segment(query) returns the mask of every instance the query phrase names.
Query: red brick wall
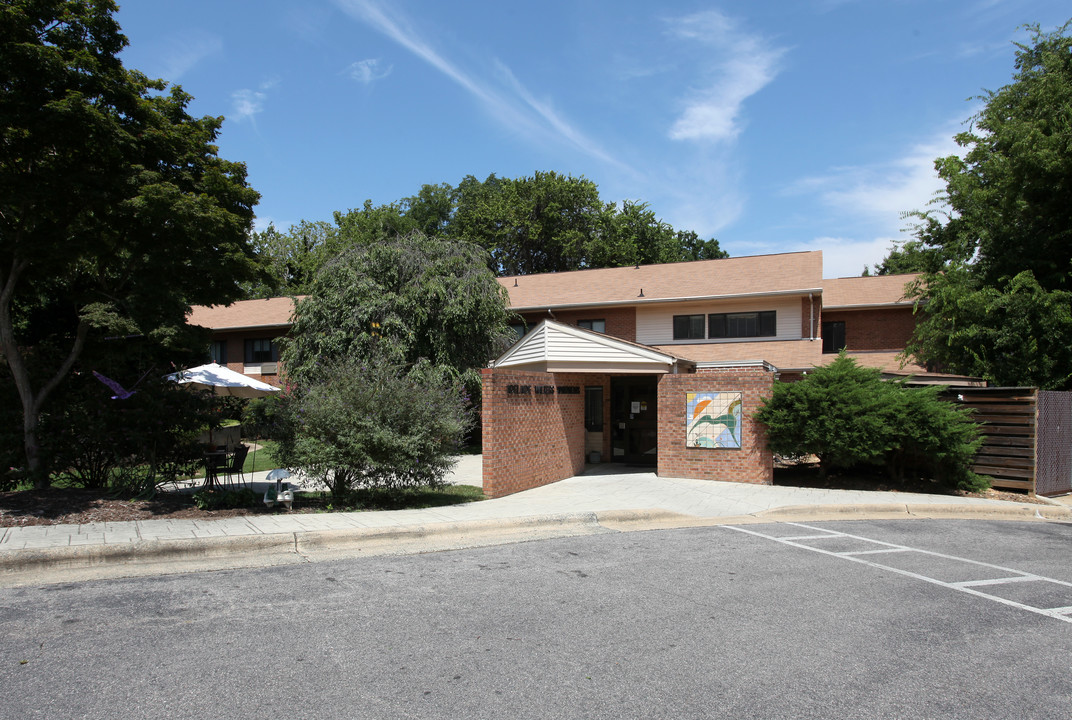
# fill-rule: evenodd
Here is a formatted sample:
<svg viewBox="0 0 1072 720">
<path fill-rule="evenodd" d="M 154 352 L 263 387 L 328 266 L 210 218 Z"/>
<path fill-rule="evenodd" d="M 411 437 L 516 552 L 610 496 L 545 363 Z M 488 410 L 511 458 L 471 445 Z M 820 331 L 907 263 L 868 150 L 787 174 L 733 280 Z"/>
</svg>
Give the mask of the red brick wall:
<svg viewBox="0 0 1072 720">
<path fill-rule="evenodd" d="M 603 319 L 606 324 L 606 334 L 633 342 L 636 342 L 636 311 L 632 306 L 623 308 L 602 308 L 590 310 L 554 310 L 554 319 L 545 312 L 541 313 L 527 313 L 523 315 L 530 328 L 545 319 L 553 319 L 563 324 L 576 326 L 579 320 L 594 320 Z"/>
<path fill-rule="evenodd" d="M 658 387 L 658 472 L 659 476 L 769 484 L 773 484 L 773 455 L 767 448 L 764 427 L 750 418 L 763 398 L 770 395 L 774 374 L 760 367 L 745 368 L 717 368 L 703 369 L 694 374 L 661 376 Z M 741 449 L 686 448 L 686 392 L 720 392 L 743 392 Z"/>
<path fill-rule="evenodd" d="M 498 497 L 565 479 L 581 472 L 585 465 L 584 388 L 585 384 L 597 384 L 591 375 L 573 374 L 555 374 L 489 369 L 483 369 L 482 375 L 483 489 L 488 497 Z M 548 394 L 534 392 L 547 386 L 570 386 L 578 388 L 577 394 Z M 510 393 L 509 386 L 531 389 L 528 393 Z"/>
<path fill-rule="evenodd" d="M 245 339 L 269 338 L 276 339 L 284 334 L 280 329 L 266 329 L 266 330 L 215 332 L 212 337 L 213 341 L 221 341 L 226 343 L 226 350 L 227 368 L 243 374 Z M 281 381 L 278 373 L 274 374 L 250 374 L 249 377 L 278 386 Z"/>
<path fill-rule="evenodd" d="M 847 311 L 824 311 L 822 318 L 824 322 L 835 321 L 845 321 L 846 343 L 847 349 L 851 351 L 888 351 L 904 349 L 915 327 L 916 320 L 911 308 L 889 308 L 885 309 Z"/>
</svg>

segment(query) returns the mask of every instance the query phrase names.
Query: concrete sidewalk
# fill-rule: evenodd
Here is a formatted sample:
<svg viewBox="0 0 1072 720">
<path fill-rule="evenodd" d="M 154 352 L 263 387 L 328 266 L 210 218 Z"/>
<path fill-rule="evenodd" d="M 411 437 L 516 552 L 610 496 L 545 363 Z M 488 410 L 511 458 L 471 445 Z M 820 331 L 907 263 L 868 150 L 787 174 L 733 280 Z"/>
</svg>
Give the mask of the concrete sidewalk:
<svg viewBox="0 0 1072 720">
<path fill-rule="evenodd" d="M 507 497 L 468 504 L 418 510 L 331 513 L 254 515 L 220 520 L 150 520 L 89 525 L 61 525 L 0 528 L 0 586 L 74 579 L 305 562 L 329 557 L 416 552 L 477 546 L 537 538 L 628 530 L 734 523 L 886 517 L 945 517 L 1072 521 L 1072 498 L 1046 505 L 924 494 L 812 489 L 657 477 L 653 472 L 633 472 L 616 465 L 592 466 L 585 474 Z M 458 483 L 480 485 L 480 456 L 465 456 L 448 480 Z M 252 479 L 263 489 L 263 473 Z"/>
</svg>

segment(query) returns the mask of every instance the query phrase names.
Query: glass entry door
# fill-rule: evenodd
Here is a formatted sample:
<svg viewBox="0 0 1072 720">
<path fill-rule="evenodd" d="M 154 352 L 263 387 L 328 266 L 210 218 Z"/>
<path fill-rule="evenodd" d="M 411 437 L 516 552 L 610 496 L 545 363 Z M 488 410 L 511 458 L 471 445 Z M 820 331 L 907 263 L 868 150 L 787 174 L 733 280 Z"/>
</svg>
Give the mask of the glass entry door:
<svg viewBox="0 0 1072 720">
<path fill-rule="evenodd" d="M 612 460 L 635 465 L 655 465 L 657 460 L 657 376 L 619 377 L 611 379 L 611 446 Z"/>
</svg>

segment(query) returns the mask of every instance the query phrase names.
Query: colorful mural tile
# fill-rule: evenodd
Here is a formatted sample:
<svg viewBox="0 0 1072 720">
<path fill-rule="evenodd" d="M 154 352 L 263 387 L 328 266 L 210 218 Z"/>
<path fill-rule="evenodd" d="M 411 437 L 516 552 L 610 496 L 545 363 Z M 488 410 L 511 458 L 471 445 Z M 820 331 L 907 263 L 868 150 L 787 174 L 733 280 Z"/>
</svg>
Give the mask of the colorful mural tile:
<svg viewBox="0 0 1072 720">
<path fill-rule="evenodd" d="M 742 401 L 743 392 L 707 392 L 705 393 L 686 393 L 686 446 L 702 448 L 728 448 L 739 449 L 741 445 Z"/>
</svg>

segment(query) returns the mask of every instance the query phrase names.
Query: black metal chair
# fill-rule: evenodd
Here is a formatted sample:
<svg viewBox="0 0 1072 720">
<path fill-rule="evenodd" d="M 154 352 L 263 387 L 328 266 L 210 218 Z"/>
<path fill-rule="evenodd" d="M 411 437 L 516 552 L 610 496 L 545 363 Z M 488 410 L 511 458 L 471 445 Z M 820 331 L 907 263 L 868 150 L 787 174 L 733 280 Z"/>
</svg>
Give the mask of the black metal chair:
<svg viewBox="0 0 1072 720">
<path fill-rule="evenodd" d="M 223 469 L 227 476 L 228 480 L 228 484 L 233 485 L 233 476 L 237 474 L 239 476 L 241 485 L 245 486 L 245 481 L 243 469 L 245 461 L 249 451 L 249 447 L 243 444 L 239 444 L 229 458 L 227 463 Z"/>
</svg>

